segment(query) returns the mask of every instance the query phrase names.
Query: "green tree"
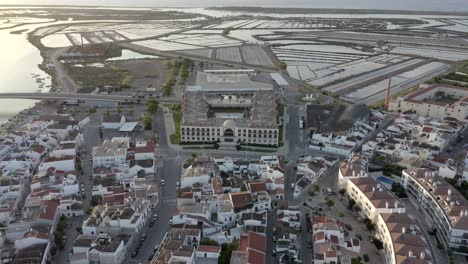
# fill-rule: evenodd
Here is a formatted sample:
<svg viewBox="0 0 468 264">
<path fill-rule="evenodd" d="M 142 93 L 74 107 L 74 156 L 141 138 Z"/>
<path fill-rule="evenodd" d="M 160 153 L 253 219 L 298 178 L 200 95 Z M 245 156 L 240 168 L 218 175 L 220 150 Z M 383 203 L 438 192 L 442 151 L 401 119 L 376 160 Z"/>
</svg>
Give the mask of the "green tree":
<svg viewBox="0 0 468 264">
<path fill-rule="evenodd" d="M 334 201 L 332 197 L 327 197 L 326 199 L 326 203 L 328 207 L 330 207 L 334 206 Z"/>
<path fill-rule="evenodd" d="M 149 99 L 146 103 L 146 111 L 151 114 L 155 114 L 157 111 L 159 107 L 159 102 L 154 99 Z"/>
<path fill-rule="evenodd" d="M 218 260 L 218 264 L 229 264 L 230 262 L 231 256 L 233 251 L 238 249 L 238 242 L 236 241 L 231 242 L 233 243 L 226 244 L 228 243 L 223 244 L 221 248 L 221 252 L 220 256 Z"/>
<path fill-rule="evenodd" d="M 140 120 L 146 130 L 147 128 L 148 130 L 152 128 L 152 118 L 151 114 L 147 113 L 145 113 L 143 117 L 142 116 Z"/>
<path fill-rule="evenodd" d="M 287 63 L 283 61 L 281 62 L 280 63 L 280 69 L 282 70 L 286 70 L 287 68 Z"/>
<path fill-rule="evenodd" d="M 101 203 L 102 199 L 103 198 L 99 195 L 95 195 L 93 196 L 92 197 L 90 203 L 92 207 L 99 205 Z"/>
</svg>

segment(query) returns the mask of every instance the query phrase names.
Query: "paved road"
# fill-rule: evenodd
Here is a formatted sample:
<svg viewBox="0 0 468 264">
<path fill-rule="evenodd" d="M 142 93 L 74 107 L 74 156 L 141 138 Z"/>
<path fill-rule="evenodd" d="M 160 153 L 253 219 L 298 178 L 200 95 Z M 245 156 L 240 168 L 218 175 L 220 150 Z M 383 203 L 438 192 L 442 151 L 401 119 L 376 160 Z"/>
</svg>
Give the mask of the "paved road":
<svg viewBox="0 0 468 264">
<path fill-rule="evenodd" d="M 64 69 L 62 64 L 58 61 L 59 57 L 69 48 L 67 47 L 65 48 L 61 48 L 54 51 L 50 58 L 51 61 L 54 66 L 55 69 L 56 79 L 60 83 L 64 93 L 73 93 L 79 90 L 80 87 L 70 78 Z"/>
<path fill-rule="evenodd" d="M 74 93 L 0 93 L 0 98 L 13 99 L 34 99 L 40 100 L 45 99 L 72 100 L 76 99 L 77 100 L 96 101 L 111 102 L 129 102 L 135 100 L 132 96 L 112 95 L 106 95 Z"/>
<path fill-rule="evenodd" d="M 93 182 L 89 177 L 92 173 L 92 164 L 90 161 L 90 153 L 92 153 L 92 148 L 100 144 L 101 140 L 99 137 L 99 132 L 98 128 L 100 124 L 100 119 L 98 114 L 90 115 L 90 123 L 86 126 L 85 126 L 83 131 L 85 140 L 84 153 L 84 157 L 82 160 L 83 173 L 78 175 L 78 180 L 80 184 L 83 183 L 85 191 L 86 198 L 82 200 L 84 209 L 84 211 L 91 207 L 90 203 L 91 199 L 91 191 L 93 186 Z M 64 246 L 64 250 L 58 250 L 53 263 L 57 263 L 59 264 L 68 262 L 70 251 L 71 253 L 74 241 L 79 234 L 76 230 L 77 227 L 81 227 L 83 222 L 87 215 L 82 216 L 72 217 L 67 219 L 71 226 L 66 232 L 67 239 Z"/>
</svg>

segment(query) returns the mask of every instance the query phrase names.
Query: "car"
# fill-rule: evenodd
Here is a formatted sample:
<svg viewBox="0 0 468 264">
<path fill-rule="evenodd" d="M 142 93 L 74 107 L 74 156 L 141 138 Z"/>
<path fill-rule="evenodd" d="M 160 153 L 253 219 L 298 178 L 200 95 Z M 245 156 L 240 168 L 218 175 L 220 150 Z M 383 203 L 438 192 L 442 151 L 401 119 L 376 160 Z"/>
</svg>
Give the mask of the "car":
<svg viewBox="0 0 468 264">
<path fill-rule="evenodd" d="M 165 180 L 163 178 L 161 181 L 161 184 L 159 185 L 164 186 L 165 184 Z"/>
<path fill-rule="evenodd" d="M 307 247 L 309 248 L 313 248 L 313 242 L 312 241 L 308 241 Z"/>
<path fill-rule="evenodd" d="M 142 234 L 142 236 L 140 238 L 140 242 L 142 242 L 146 240 L 147 235 L 146 234 Z"/>
<path fill-rule="evenodd" d="M 150 256 L 149 254 L 148 261 L 151 261 L 153 259 L 154 255 L 155 254 L 151 254 Z"/>
<path fill-rule="evenodd" d="M 360 240 L 362 240 L 362 236 L 359 234 L 355 234 L 355 237 Z"/>
<path fill-rule="evenodd" d="M 344 231 L 344 235 L 347 236 L 349 235 L 349 232 L 345 230 Z"/>
<path fill-rule="evenodd" d="M 277 240 L 275 235 L 272 236 L 272 241 L 276 243 L 276 239 Z"/>
<path fill-rule="evenodd" d="M 136 258 L 137 254 L 138 256 L 139 251 L 138 250 L 134 250 L 131 255 L 131 258 Z"/>
<path fill-rule="evenodd" d="M 81 183 L 80 186 L 81 187 L 83 188 L 84 187 L 84 183 Z"/>
<path fill-rule="evenodd" d="M 368 254 L 364 254 L 363 257 L 363 258 L 365 262 L 369 262 L 370 258 L 369 258 Z"/>
<path fill-rule="evenodd" d="M 345 224 L 345 228 L 349 231 L 353 230 L 352 229 L 352 226 L 349 224 Z"/>
<path fill-rule="evenodd" d="M 275 249 L 273 249 L 271 254 L 273 255 L 271 256 L 276 256 L 276 252 L 277 253 Z"/>
<path fill-rule="evenodd" d="M 176 183 L 176 187 L 180 188 L 180 182 L 178 180 Z"/>
<path fill-rule="evenodd" d="M 153 227 L 155 223 L 155 221 L 150 221 L 149 226 L 149 227 Z"/>
<path fill-rule="evenodd" d="M 155 254 L 158 250 L 160 246 L 159 244 L 156 244 L 154 248 L 154 252 Z"/>
<path fill-rule="evenodd" d="M 173 220 L 172 217 L 169 221 L 169 224 L 172 225 L 173 224 Z"/>
<path fill-rule="evenodd" d="M 158 218 L 158 214 L 154 214 L 153 217 L 153 221 L 154 221 Z"/>
</svg>

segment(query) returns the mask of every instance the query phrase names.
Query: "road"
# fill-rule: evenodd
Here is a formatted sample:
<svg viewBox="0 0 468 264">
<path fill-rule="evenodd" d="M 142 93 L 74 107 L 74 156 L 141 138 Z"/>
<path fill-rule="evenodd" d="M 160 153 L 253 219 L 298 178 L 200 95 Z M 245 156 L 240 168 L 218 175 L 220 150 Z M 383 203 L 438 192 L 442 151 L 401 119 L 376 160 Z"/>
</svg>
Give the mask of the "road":
<svg viewBox="0 0 468 264">
<path fill-rule="evenodd" d="M 99 137 L 100 115 L 96 114 L 90 115 L 90 121 L 87 126 L 85 126 L 83 130 L 85 141 L 85 145 L 83 149 L 83 158 L 81 159 L 83 171 L 82 173 L 78 173 L 78 182 L 84 184 L 86 198 L 82 200 L 84 211 L 91 207 L 90 203 L 92 198 L 91 191 L 93 186 L 93 182 L 88 175 L 92 175 L 92 164 L 90 161 L 90 156 L 93 147 L 99 145 L 101 141 Z M 56 263 L 59 264 L 68 262 L 69 254 L 72 250 L 74 241 L 79 234 L 76 230 L 77 227 L 81 227 L 84 220 L 85 220 L 86 214 L 84 216 L 68 217 L 68 223 L 71 224 L 71 228 L 67 228 L 66 234 L 67 238 L 65 243 L 64 250 L 58 250 L 52 263 Z"/>
<path fill-rule="evenodd" d="M 173 150 L 169 147 L 166 135 L 166 127 L 164 119 L 164 114 L 161 110 L 153 116 L 153 132 L 158 133 L 158 144 L 156 148 L 157 162 L 157 172 L 154 180 L 159 184 L 163 178 L 166 184 L 160 187 L 159 198 L 159 203 L 157 207 L 153 212 L 158 215 L 157 219 L 153 227 L 149 227 L 149 222 L 141 232 L 147 234 L 147 238 L 140 249 L 138 255 L 134 258 L 129 257 L 137 245 L 133 245 L 128 252 L 127 257 L 124 263 L 147 263 L 149 257 L 153 255 L 155 245 L 160 244 L 166 233 L 170 228 L 169 220 L 175 213 L 177 209 L 176 205 L 177 199 L 176 182 L 179 180 L 184 159 L 189 157 L 180 156 Z"/>
<path fill-rule="evenodd" d="M 131 102 L 137 99 L 130 96 L 114 95 L 108 95 L 76 93 L 0 93 L 0 99 L 28 99 L 41 100 L 45 99 L 60 100 L 79 100 L 92 101 L 113 102 Z"/>
<path fill-rule="evenodd" d="M 64 69 L 62 64 L 58 61 L 60 57 L 68 48 L 68 47 L 64 48 L 61 48 L 54 51 L 50 57 L 50 60 L 54 66 L 56 80 L 60 83 L 64 93 L 73 93 L 79 90 L 80 87 L 70 78 Z"/>
</svg>

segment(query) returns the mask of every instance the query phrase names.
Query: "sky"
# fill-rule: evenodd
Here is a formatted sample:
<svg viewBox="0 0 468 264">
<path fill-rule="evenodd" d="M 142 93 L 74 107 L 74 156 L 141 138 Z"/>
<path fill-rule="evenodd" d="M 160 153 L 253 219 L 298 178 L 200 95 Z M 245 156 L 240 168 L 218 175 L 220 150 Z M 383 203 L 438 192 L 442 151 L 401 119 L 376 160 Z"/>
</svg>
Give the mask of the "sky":
<svg viewBox="0 0 468 264">
<path fill-rule="evenodd" d="M 468 0 L 286 0 L 194 0 L 0 0 L 0 4 L 21 4 L 42 5 L 46 4 L 57 5 L 69 4 L 70 5 L 88 5 L 129 6 L 175 7 L 185 6 L 190 7 L 221 6 L 221 5 L 230 6 L 271 6 L 294 7 L 327 8 L 335 8 L 376 9 L 416 10 L 443 11 L 468 11 Z"/>
</svg>

